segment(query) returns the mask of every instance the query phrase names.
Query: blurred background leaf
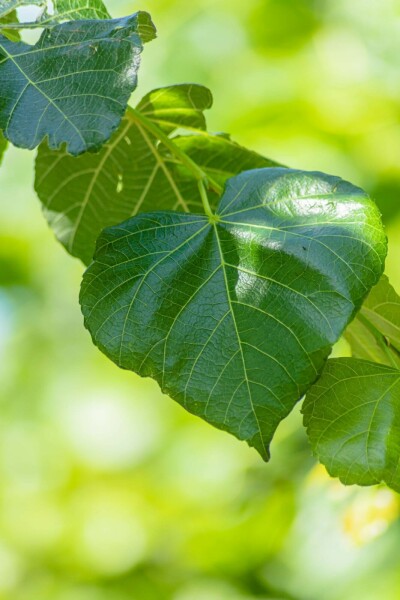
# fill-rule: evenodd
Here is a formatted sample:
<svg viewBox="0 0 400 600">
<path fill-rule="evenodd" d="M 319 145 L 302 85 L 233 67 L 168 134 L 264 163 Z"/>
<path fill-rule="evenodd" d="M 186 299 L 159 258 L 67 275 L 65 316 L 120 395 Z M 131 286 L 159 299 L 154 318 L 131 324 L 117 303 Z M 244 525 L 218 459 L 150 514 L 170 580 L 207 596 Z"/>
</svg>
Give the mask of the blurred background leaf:
<svg viewBox="0 0 400 600">
<path fill-rule="evenodd" d="M 400 536 L 398 496 L 384 488 L 366 489 L 345 488 L 327 476 L 311 456 L 298 409 L 281 426 L 272 447 L 272 462 L 266 466 L 251 449 L 185 413 L 178 405 L 161 396 L 155 383 L 118 370 L 94 349 L 84 329 L 77 300 L 82 268 L 52 239 L 33 191 L 33 154 L 8 147 L 0 174 L 0 600 L 344 600 L 397 600 L 400 596 Z M 144 0 L 140 2 L 111 0 L 107 6 L 114 17 L 148 9 L 158 28 L 158 40 L 146 47 L 133 104 L 151 88 L 190 81 L 210 86 L 216 101 L 207 118 L 212 131 L 230 131 L 238 142 L 291 167 L 324 171 L 347 178 L 371 193 L 382 209 L 390 243 L 387 271 L 393 285 L 400 290 L 400 80 L 398 76 L 400 49 L 400 8 L 397 0 L 246 0 Z M 336 355 L 349 355 L 345 342 L 337 346 Z"/>
</svg>

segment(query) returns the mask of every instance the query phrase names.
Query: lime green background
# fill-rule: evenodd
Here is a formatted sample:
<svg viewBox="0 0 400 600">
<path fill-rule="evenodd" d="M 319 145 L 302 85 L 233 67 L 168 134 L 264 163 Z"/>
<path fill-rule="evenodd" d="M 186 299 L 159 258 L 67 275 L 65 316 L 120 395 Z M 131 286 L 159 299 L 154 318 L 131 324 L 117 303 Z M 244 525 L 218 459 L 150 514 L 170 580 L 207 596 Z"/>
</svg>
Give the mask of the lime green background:
<svg viewBox="0 0 400 600">
<path fill-rule="evenodd" d="M 83 327 L 77 300 L 82 267 L 52 239 L 33 191 L 33 153 L 10 149 L 0 172 L 0 600 L 248 600 L 252 599 L 335 600 L 397 600 L 400 596 L 400 537 L 398 497 L 386 489 L 349 489 L 330 479 L 311 457 L 298 410 L 281 426 L 272 447 L 272 461 L 266 466 L 253 450 L 185 413 L 180 407 L 161 395 L 155 383 L 118 370 L 93 347 Z M 137 98 L 155 86 L 191 81 L 210 86 L 216 102 L 208 118 L 211 131 L 229 131 L 238 141 L 292 167 L 324 171 L 341 176 L 365 188 L 376 199 L 383 213 L 391 246 L 386 270 L 400 290 L 400 100 L 400 5 L 397 0 L 147 0 L 141 2 L 111 1 L 107 5 L 115 17 L 141 8 L 152 12 L 160 37 L 145 48 Z"/>
</svg>

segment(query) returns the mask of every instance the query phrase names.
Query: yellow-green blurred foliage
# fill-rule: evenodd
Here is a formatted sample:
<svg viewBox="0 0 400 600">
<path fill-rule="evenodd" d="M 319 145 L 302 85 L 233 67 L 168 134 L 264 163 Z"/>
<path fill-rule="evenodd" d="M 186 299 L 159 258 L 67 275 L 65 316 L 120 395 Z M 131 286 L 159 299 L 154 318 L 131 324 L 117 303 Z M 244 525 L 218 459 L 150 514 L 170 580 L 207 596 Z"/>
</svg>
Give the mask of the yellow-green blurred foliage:
<svg viewBox="0 0 400 600">
<path fill-rule="evenodd" d="M 117 370 L 92 345 L 83 327 L 77 300 L 82 267 L 53 240 L 32 189 L 34 154 L 10 149 L 0 173 L 0 600 L 244 600 L 268 598 L 294 600 L 397 600 L 400 596 L 400 537 L 398 497 L 385 489 L 348 489 L 329 479 L 310 454 L 298 409 L 281 427 L 272 448 L 272 462 L 266 466 L 253 450 L 191 416 L 161 394 L 154 383 Z M 364 187 L 375 197 L 384 215 L 391 246 L 387 269 L 392 281 L 400 287 L 400 5 L 398 0 L 150 0 L 132 2 L 111 0 L 108 5 L 115 17 L 141 8 L 151 12 L 159 31 L 159 39 L 146 46 L 136 99 L 153 87 L 191 80 L 211 87 L 216 103 L 208 118 L 212 131 L 230 131 L 236 140 L 290 166 L 334 173 Z"/>
</svg>

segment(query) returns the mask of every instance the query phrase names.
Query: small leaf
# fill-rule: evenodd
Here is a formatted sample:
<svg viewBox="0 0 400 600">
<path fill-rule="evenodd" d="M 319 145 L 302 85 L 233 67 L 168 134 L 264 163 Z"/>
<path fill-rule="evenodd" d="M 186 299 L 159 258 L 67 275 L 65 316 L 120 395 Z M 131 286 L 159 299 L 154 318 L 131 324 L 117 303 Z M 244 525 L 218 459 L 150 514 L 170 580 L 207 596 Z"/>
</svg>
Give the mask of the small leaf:
<svg viewBox="0 0 400 600">
<path fill-rule="evenodd" d="M 20 40 L 20 34 L 16 26 L 18 24 L 18 20 L 17 16 L 16 11 L 11 11 L 4 16 L 0 18 L 0 25 L 1 33 L 10 40 L 16 42 Z M 8 25 L 10 27 L 2 29 Z"/>
<path fill-rule="evenodd" d="M 357 316 L 345 332 L 345 336 L 349 343 L 354 357 L 372 360 L 384 364 L 400 368 L 400 298 L 389 282 L 387 276 L 383 275 L 378 284 L 373 287 Z"/>
<path fill-rule="evenodd" d="M 111 18 L 102 0 L 53 0 L 51 11 L 49 9 L 50 2 L 45 0 L 14 0 L 7 3 L 4 12 L 8 16 L 13 15 L 13 19 L 9 18 L 7 22 L 12 23 L 12 27 L 17 33 L 18 29 L 51 27 L 65 21 L 82 20 L 88 20 L 111 19 Z M 25 23 L 26 22 L 19 23 L 15 13 L 15 9 L 21 6 L 31 6 L 34 5 L 45 9 L 39 16 L 36 21 Z M 2 10 L 0 7 L 0 29 L 4 21 Z M 146 41 L 142 36 L 142 42 Z"/>
<path fill-rule="evenodd" d="M 37 6 L 42 7 L 46 5 L 46 0 L 2 0 L 0 6 L 0 19 L 2 19 L 10 13 L 14 11 L 18 8 L 25 6 Z"/>
<path fill-rule="evenodd" d="M 102 0 L 53 0 L 53 15 L 46 11 L 39 23 L 48 27 L 50 23 L 57 23 L 68 20 L 103 19 L 109 19 L 111 18 Z"/>
<path fill-rule="evenodd" d="M 6 138 L 17 146 L 32 149 L 47 136 L 50 148 L 56 149 L 66 142 L 68 153 L 77 155 L 87 150 L 98 150 L 119 125 L 129 98 L 136 86 L 142 42 L 138 32 L 143 25 L 151 23 L 147 13 L 137 13 L 129 17 L 114 20 L 69 22 L 45 30 L 34 47 L 23 43 L 15 43 L 0 35 L 0 81 L 2 92 L 0 103 L 0 126 Z"/>
<path fill-rule="evenodd" d="M 331 476 L 338 477 L 346 485 L 372 485 L 384 482 L 395 490 L 400 492 L 400 370 L 367 361 L 347 358 L 329 360 L 321 378 L 308 392 L 303 408 L 305 424 L 312 448 L 319 459 L 326 467 Z"/>
<path fill-rule="evenodd" d="M 215 217 L 169 212 L 157 212 L 141 215 L 106 230 L 100 236 L 94 261 L 84 275 L 81 293 L 81 303 L 86 325 L 96 345 L 119 366 L 156 379 L 163 390 L 192 413 L 246 441 L 268 459 L 270 442 L 277 426 L 320 374 L 332 347 L 383 270 L 386 242 L 377 208 L 363 191 L 335 177 L 280 168 L 268 168 L 243 173 L 229 180 Z"/>
<path fill-rule="evenodd" d="M 86 154 L 78 158 L 73 158 L 64 151 L 50 152 L 46 144 L 40 146 L 36 163 L 35 189 L 45 208 L 45 214 L 57 237 L 71 254 L 80 258 L 87 264 L 91 261 L 98 235 L 105 227 L 116 224 L 142 211 L 169 209 L 196 212 L 202 211 L 197 180 L 159 140 L 139 118 L 141 113 L 167 133 L 173 134 L 177 128 L 184 127 L 201 132 L 206 126 L 203 111 L 212 105 L 212 97 L 209 89 L 193 84 L 184 84 L 152 91 L 140 102 L 136 111 L 128 109 L 120 128 L 107 145 L 97 154 Z M 203 133 L 199 136 L 188 136 L 174 139 L 175 144 L 192 158 L 204 171 L 207 177 L 214 177 L 222 186 L 227 178 L 245 169 L 277 165 L 271 161 L 228 140 Z M 211 197 L 214 206 L 218 201 L 218 194 Z"/>
<path fill-rule="evenodd" d="M 7 141 L 2 134 L 0 130 L 0 166 L 2 161 L 4 153 L 7 147 Z"/>
<path fill-rule="evenodd" d="M 206 121 L 204 115 L 204 110 L 210 109 L 213 103 L 212 95 L 209 89 L 201 85 L 189 84 L 183 84 L 160 88 L 152 91 L 143 98 L 138 105 L 137 108 L 143 115 L 156 122 L 158 126 L 168 133 L 172 132 L 179 127 L 201 130 L 206 130 Z"/>
</svg>

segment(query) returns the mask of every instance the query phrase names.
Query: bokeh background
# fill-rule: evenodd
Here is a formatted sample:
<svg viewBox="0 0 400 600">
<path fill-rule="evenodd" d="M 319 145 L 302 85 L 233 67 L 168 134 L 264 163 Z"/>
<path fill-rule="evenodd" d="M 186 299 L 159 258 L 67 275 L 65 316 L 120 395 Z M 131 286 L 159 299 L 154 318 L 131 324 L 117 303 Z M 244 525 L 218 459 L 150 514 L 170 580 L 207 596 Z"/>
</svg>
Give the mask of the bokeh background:
<svg viewBox="0 0 400 600">
<path fill-rule="evenodd" d="M 346 488 L 329 478 L 311 456 L 298 409 L 281 425 L 272 447 L 272 461 L 267 465 L 244 444 L 188 415 L 178 405 L 161 395 L 155 383 L 118 370 L 93 347 L 83 327 L 77 299 L 82 267 L 53 240 L 32 189 L 34 154 L 10 148 L 0 173 L 0 600 L 344 600 L 400 599 L 400 533 L 398 496 L 384 488 L 366 489 Z M 145 48 L 139 86 L 134 101 L 153 87 L 191 80 L 212 88 L 216 102 L 208 118 L 210 130 L 231 132 L 236 140 L 290 166 L 337 174 L 368 190 L 382 209 L 391 246 L 386 271 L 400 290 L 400 5 L 398 0 L 146 0 L 134 2 L 111 0 L 107 4 L 114 17 L 142 9 L 151 11 L 160 37 Z M 347 352 L 343 344 L 335 352 Z"/>
</svg>

